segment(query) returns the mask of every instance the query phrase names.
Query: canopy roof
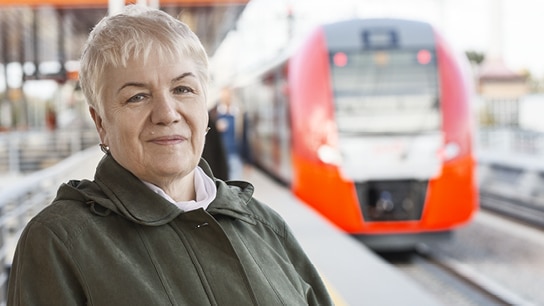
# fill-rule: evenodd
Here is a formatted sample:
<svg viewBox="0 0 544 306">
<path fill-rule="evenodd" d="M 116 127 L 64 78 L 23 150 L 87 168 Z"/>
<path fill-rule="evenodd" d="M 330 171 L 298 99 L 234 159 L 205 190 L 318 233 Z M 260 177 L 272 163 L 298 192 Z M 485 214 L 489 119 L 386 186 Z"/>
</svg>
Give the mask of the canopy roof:
<svg viewBox="0 0 544 306">
<path fill-rule="evenodd" d="M 81 48 L 90 30 L 100 19 L 108 14 L 108 0 L 0 0 L 0 28 L 1 32 L 0 49 L 0 62 L 40 62 L 55 61 L 64 62 L 78 59 Z M 174 16 L 178 17 L 188 24 L 201 40 L 209 55 L 212 56 L 227 34 L 234 26 L 249 0 L 159 0 L 160 8 Z M 125 3 L 134 3 L 136 0 L 126 0 Z"/>
<path fill-rule="evenodd" d="M 45 6 L 68 7 L 92 7 L 99 6 L 106 7 L 110 0 L 0 0 L 0 6 L 25 6 L 29 5 L 34 6 Z M 230 4 L 247 4 L 248 0 L 160 0 L 160 5 L 172 5 L 195 6 L 210 6 Z M 134 0 L 124 1 L 127 3 L 134 3 Z"/>
</svg>

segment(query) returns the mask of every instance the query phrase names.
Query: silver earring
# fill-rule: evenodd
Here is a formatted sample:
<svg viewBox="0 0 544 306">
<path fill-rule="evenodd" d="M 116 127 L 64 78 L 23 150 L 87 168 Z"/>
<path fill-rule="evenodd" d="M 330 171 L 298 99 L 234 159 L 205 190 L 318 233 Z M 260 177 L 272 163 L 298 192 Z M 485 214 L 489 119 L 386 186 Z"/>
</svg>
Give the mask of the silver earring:
<svg viewBox="0 0 544 306">
<path fill-rule="evenodd" d="M 99 145 L 102 152 L 106 153 L 104 154 L 108 154 L 110 153 L 110 149 L 109 146 L 106 145 L 102 143 L 99 144 Z"/>
<path fill-rule="evenodd" d="M 208 126 L 205 132 L 205 135 L 209 132 L 211 128 L 209 127 Z"/>
</svg>

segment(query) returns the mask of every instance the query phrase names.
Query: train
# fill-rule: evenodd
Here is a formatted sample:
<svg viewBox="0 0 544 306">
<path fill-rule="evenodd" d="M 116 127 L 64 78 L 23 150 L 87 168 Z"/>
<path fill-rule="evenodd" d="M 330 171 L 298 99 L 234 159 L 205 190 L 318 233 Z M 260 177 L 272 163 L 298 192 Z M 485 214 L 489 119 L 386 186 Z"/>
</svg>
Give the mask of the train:
<svg viewBox="0 0 544 306">
<path fill-rule="evenodd" d="M 345 20 L 319 25 L 285 55 L 267 66 L 238 78 L 232 86 L 245 114 L 244 132 L 251 162 L 289 187 L 295 195 L 341 230 L 359 240 L 371 249 L 378 251 L 402 251 L 414 249 L 422 243 L 451 239 L 453 231 L 469 222 L 479 208 L 474 145 L 475 123 L 471 105 L 474 87 L 467 58 L 452 48 L 441 33 L 430 23 L 415 20 L 392 18 L 366 18 Z"/>
</svg>

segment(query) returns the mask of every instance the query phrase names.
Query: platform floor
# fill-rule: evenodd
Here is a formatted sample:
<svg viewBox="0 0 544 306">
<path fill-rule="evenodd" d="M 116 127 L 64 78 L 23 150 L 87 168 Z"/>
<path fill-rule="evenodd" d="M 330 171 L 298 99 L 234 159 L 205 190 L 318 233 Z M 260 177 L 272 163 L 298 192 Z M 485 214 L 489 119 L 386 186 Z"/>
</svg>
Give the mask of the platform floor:
<svg viewBox="0 0 544 306">
<path fill-rule="evenodd" d="M 429 305 L 436 306 L 442 304 L 415 283 L 354 239 L 343 233 L 336 227 L 294 196 L 289 190 L 268 177 L 258 170 L 252 168 L 244 170 L 244 178 L 255 186 L 255 197 L 271 207 L 283 216 L 293 231 L 295 235 L 326 281 L 336 305 L 349 305 L 353 306 L 366 305 Z"/>
</svg>

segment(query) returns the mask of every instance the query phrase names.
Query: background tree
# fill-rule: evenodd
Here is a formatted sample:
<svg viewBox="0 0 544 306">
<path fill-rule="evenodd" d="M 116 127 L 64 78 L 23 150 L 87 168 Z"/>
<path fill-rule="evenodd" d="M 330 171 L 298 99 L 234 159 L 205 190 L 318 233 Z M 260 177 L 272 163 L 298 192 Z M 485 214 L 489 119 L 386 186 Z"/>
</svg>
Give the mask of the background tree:
<svg viewBox="0 0 544 306">
<path fill-rule="evenodd" d="M 465 53 L 469 61 L 474 65 L 478 66 L 485 60 L 485 56 L 484 53 L 471 50 L 467 51 Z"/>
</svg>

